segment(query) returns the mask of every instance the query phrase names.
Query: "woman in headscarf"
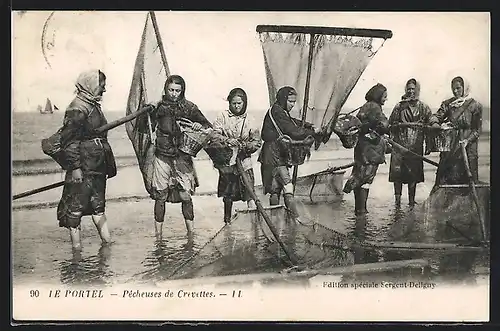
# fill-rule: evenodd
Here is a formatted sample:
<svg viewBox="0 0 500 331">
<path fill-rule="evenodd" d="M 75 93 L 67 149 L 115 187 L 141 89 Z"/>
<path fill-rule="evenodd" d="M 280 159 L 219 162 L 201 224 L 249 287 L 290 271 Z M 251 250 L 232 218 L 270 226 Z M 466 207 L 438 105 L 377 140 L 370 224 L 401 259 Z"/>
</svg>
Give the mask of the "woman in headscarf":
<svg viewBox="0 0 500 331">
<path fill-rule="evenodd" d="M 192 122 L 192 129 L 196 131 L 212 126 L 195 104 L 185 98 L 186 85 L 184 79 L 177 75 L 172 75 L 167 78 L 164 87 L 164 94 L 162 99 L 150 113 L 153 125 L 156 129 L 156 138 L 154 167 L 152 179 L 152 192 L 151 196 L 155 201 L 154 211 L 155 221 L 155 229 L 157 237 L 162 237 L 162 227 L 164 220 L 166 203 L 182 203 L 182 212 L 188 234 L 192 234 L 194 222 L 194 213 L 192 195 L 199 184 L 192 157 L 180 150 L 181 129 L 178 120 L 186 119 Z"/>
<path fill-rule="evenodd" d="M 354 159 L 355 163 L 350 177 L 346 182 L 343 191 L 349 193 L 354 190 L 355 200 L 355 211 L 356 215 L 361 215 L 367 213 L 366 204 L 369 192 L 369 188 L 373 181 L 377 172 L 379 165 L 385 163 L 386 142 L 381 136 L 389 132 L 388 127 L 388 121 L 382 110 L 382 108 L 387 98 L 387 88 L 383 85 L 378 83 L 369 90 L 365 96 L 366 103 L 360 109 L 357 116 L 361 123 L 358 140 L 354 150 Z"/>
<path fill-rule="evenodd" d="M 57 216 L 60 227 L 65 227 L 69 229 L 73 247 L 77 250 L 81 249 L 81 220 L 82 216 L 92 215 L 92 219 L 99 232 L 103 245 L 111 242 L 110 235 L 105 214 L 105 202 L 106 181 L 116 175 L 116 165 L 112 150 L 107 140 L 107 132 L 97 134 L 94 130 L 106 124 L 107 120 L 101 109 L 100 102 L 105 91 L 106 77 L 104 73 L 98 70 L 92 70 L 80 74 L 76 83 L 76 96 L 66 109 L 63 122 L 63 128 L 61 134 L 61 141 L 67 165 L 67 169 L 62 196 L 57 209 Z"/>
<path fill-rule="evenodd" d="M 300 120 L 292 118 L 289 113 L 295 105 L 297 97 L 297 92 L 293 87 L 285 86 L 278 90 L 275 102 L 271 108 L 266 114 L 263 121 L 261 137 L 264 142 L 258 160 L 261 164 L 261 172 L 264 189 L 264 194 L 270 194 L 270 205 L 278 205 L 280 200 L 280 196 L 283 191 L 285 205 L 290 211 L 294 218 L 298 218 L 298 212 L 293 193 L 293 186 L 291 177 L 289 172 L 288 153 L 278 140 L 280 130 L 283 135 L 289 136 L 293 140 L 303 140 L 309 136 L 313 136 L 320 133 L 320 128 L 315 128 L 309 123 L 304 123 L 303 128 Z"/>
<path fill-rule="evenodd" d="M 405 88 L 405 93 L 402 97 L 402 100 L 396 104 L 389 118 L 389 123 L 391 127 L 391 138 L 397 143 L 405 147 L 416 154 L 423 155 L 424 137 L 424 125 L 428 125 L 432 113 L 428 105 L 423 102 L 419 99 L 420 93 L 420 84 L 416 79 L 412 78 L 407 81 Z M 403 183 L 408 185 L 408 198 L 410 206 L 414 206 L 415 202 L 416 184 L 424 181 L 423 161 L 409 153 L 406 153 L 397 149 L 393 149 L 391 156 L 389 176 L 389 182 L 393 182 L 394 187 L 395 203 L 399 208 L 401 201 L 402 187 Z"/>
<path fill-rule="evenodd" d="M 452 140 L 450 152 L 441 152 L 435 185 L 450 184 L 463 184 L 468 183 L 468 178 L 461 150 L 460 144 L 465 145 L 469 163 L 474 182 L 478 182 L 478 140 L 482 127 L 482 105 L 470 95 L 470 88 L 464 77 L 458 76 L 451 81 L 451 87 L 454 97 L 443 101 L 439 109 L 431 118 L 431 123 L 435 128 L 439 128 L 441 124 L 445 123 L 451 125 L 454 131 L 454 139 Z"/>
<path fill-rule="evenodd" d="M 220 113 L 213 125 L 215 131 L 224 137 L 223 144 L 227 146 L 226 148 L 232 152 L 230 160 L 226 163 L 217 165 L 214 161 L 214 165 L 219 171 L 218 189 L 217 191 L 218 197 L 223 197 L 224 207 L 224 222 L 229 223 L 231 219 L 233 201 L 246 201 L 248 208 L 255 208 L 255 203 L 245 188 L 242 177 L 239 175 L 236 163 L 236 158 L 240 159 L 244 170 L 253 188 L 254 184 L 254 175 L 251 155 L 257 151 L 261 146 L 260 134 L 258 130 L 250 127 L 247 111 L 247 94 L 242 88 L 234 88 L 229 93 L 227 100 L 229 104 L 229 109 Z"/>
</svg>

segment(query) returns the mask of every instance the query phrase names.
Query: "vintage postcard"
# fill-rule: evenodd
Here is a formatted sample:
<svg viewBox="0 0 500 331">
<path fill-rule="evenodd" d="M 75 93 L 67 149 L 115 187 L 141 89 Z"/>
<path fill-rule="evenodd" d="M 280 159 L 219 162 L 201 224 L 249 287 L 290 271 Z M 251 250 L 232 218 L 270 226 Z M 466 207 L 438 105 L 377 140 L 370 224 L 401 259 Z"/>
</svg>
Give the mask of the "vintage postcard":
<svg viewBox="0 0 500 331">
<path fill-rule="evenodd" d="M 479 12 L 354 12 L 14 11 L 12 39 L 12 280 L 13 322 L 38 321 L 391 321 L 460 322 L 489 320 L 490 248 L 490 14 Z"/>
</svg>

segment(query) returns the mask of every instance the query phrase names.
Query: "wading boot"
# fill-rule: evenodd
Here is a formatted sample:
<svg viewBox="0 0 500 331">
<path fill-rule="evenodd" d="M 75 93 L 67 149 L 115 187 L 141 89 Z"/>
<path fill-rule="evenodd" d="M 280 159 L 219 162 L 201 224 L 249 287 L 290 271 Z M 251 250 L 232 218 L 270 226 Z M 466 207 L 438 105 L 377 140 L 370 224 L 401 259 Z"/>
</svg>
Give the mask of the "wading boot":
<svg viewBox="0 0 500 331">
<path fill-rule="evenodd" d="M 416 204 L 415 198 L 416 190 L 416 183 L 411 183 L 413 184 L 408 184 L 408 192 L 409 206 L 413 208 Z"/>
<path fill-rule="evenodd" d="M 402 186 L 403 186 L 401 182 L 394 182 L 394 186 L 395 204 L 396 208 L 400 208 L 401 204 Z"/>
<path fill-rule="evenodd" d="M 224 203 L 224 223 L 228 224 L 229 223 L 231 222 L 232 207 L 233 203 L 232 200 L 228 199 L 224 199 L 223 201 Z"/>
<path fill-rule="evenodd" d="M 358 216 L 363 215 L 368 213 L 366 206 L 368 195 L 369 190 L 364 188 L 359 188 L 355 190 L 355 215 Z"/>
<path fill-rule="evenodd" d="M 401 206 L 401 195 L 395 195 L 395 204 L 396 208 L 400 208 Z"/>
</svg>

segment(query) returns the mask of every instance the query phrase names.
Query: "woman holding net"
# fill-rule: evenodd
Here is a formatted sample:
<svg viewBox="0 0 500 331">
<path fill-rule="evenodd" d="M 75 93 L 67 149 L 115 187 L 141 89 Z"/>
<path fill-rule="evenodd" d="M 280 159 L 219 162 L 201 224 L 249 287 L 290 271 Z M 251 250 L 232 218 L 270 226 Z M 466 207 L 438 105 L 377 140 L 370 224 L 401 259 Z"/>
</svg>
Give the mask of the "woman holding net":
<svg viewBox="0 0 500 331">
<path fill-rule="evenodd" d="M 217 191 L 218 197 L 223 197 L 224 209 L 224 222 L 228 224 L 231 220 L 233 202 L 238 201 L 246 201 L 248 208 L 256 208 L 255 203 L 248 192 L 238 171 L 236 164 L 236 158 L 239 158 L 246 175 L 250 182 L 253 189 L 255 179 L 251 157 L 261 146 L 261 142 L 259 130 L 250 127 L 247 111 L 247 94 L 242 88 L 234 88 L 229 93 L 227 100 L 229 104 L 229 109 L 220 113 L 213 124 L 214 131 L 220 135 L 213 140 L 217 140 L 218 147 L 213 145 L 205 149 L 212 159 L 219 172 L 218 186 Z"/>
<path fill-rule="evenodd" d="M 192 130 L 199 131 L 212 126 L 195 104 L 185 98 L 186 85 L 184 79 L 177 75 L 172 75 L 167 78 L 164 87 L 164 94 L 162 99 L 156 107 L 152 107 L 150 114 L 153 128 L 157 126 L 154 164 L 152 178 L 152 192 L 151 197 L 155 200 L 154 211 L 156 237 L 162 237 L 162 227 L 164 220 L 166 203 L 181 203 L 183 215 L 188 234 L 192 234 L 194 222 L 194 213 L 192 196 L 199 185 L 197 174 L 195 170 L 192 156 L 183 152 L 179 149 L 181 136 L 180 122 L 188 120 Z"/>
<path fill-rule="evenodd" d="M 450 144 L 450 151 L 441 152 L 439 164 L 434 188 L 440 185 L 447 184 L 464 184 L 468 183 L 468 176 L 460 145 L 464 145 L 466 150 L 469 165 L 473 181 L 478 183 L 478 139 L 481 131 L 482 123 L 482 105 L 470 95 L 470 88 L 466 80 L 460 76 L 456 76 L 451 82 L 451 88 L 453 93 L 453 97 L 442 102 L 440 108 L 430 119 L 431 124 L 436 130 L 446 128 L 450 128 L 453 135 Z"/>
<path fill-rule="evenodd" d="M 355 215 L 362 215 L 367 213 L 366 204 L 370 187 L 376 175 L 379 165 L 385 163 L 385 159 L 386 143 L 382 136 L 390 131 L 388 121 L 382 110 L 382 108 L 387 98 L 387 90 L 385 86 L 381 84 L 376 84 L 366 93 L 365 98 L 366 102 L 360 109 L 357 116 L 361 123 L 359 131 L 358 140 L 354 149 L 354 164 L 351 175 L 346 182 L 343 190 L 346 194 L 354 190 L 355 200 Z"/>
<path fill-rule="evenodd" d="M 314 136 L 320 133 L 321 129 L 313 127 L 311 123 L 306 123 L 302 128 L 301 121 L 291 117 L 289 113 L 295 105 L 297 98 L 297 91 L 292 87 L 286 86 L 279 89 L 277 93 L 275 102 L 266 114 L 263 121 L 261 138 L 264 142 L 258 160 L 261 164 L 261 172 L 264 189 L 264 194 L 270 194 L 270 205 L 278 205 L 280 200 L 280 195 L 283 194 L 285 205 L 295 220 L 299 217 L 297 206 L 294 197 L 292 180 L 289 170 L 290 166 L 289 148 L 294 148 L 287 145 L 282 139 L 286 136 L 295 141 L 305 140 L 307 138 L 314 140 Z"/>
<path fill-rule="evenodd" d="M 402 100 L 396 104 L 389 118 L 389 123 L 391 127 L 390 132 L 391 138 L 396 142 L 416 154 L 423 155 L 424 141 L 424 126 L 428 125 L 432 113 L 428 105 L 420 100 L 420 84 L 416 79 L 412 78 L 405 84 L 405 93 L 402 97 Z M 422 160 L 411 154 L 395 148 L 392 150 L 389 175 L 389 182 L 393 182 L 394 187 L 395 203 L 398 208 L 401 203 L 402 188 L 403 184 L 408 184 L 408 198 L 410 206 L 415 206 L 416 184 L 424 181 L 423 162 Z"/>
</svg>

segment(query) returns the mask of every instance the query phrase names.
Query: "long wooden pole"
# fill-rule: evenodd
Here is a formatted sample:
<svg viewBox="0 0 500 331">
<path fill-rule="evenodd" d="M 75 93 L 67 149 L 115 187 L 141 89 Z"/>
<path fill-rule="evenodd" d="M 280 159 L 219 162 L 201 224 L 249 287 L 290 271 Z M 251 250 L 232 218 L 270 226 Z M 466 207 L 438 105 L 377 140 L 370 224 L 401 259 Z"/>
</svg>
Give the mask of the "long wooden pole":
<svg viewBox="0 0 500 331">
<path fill-rule="evenodd" d="M 244 170 L 240 159 L 237 157 L 236 162 L 238 171 L 243 180 L 246 189 L 255 203 L 258 211 L 261 214 L 278 243 L 283 250 L 285 254 L 292 263 L 293 265 L 297 265 L 297 259 L 293 255 L 289 253 L 286 247 L 279 237 L 278 231 L 277 230 L 272 223 L 270 218 L 265 211 L 259 199 L 255 193 L 253 188 Z"/>
<path fill-rule="evenodd" d="M 314 50 L 314 43 L 315 35 L 313 32 L 310 36 L 308 59 L 306 76 L 306 80 L 304 96 L 304 100 L 302 108 L 302 121 L 301 126 L 304 127 L 305 125 L 308 106 L 309 99 L 310 83 Z M 296 183 L 298 174 L 298 165 L 294 165 L 292 178 L 293 190 L 295 194 Z"/>
<path fill-rule="evenodd" d="M 65 181 L 61 181 L 52 184 L 35 189 L 18 194 L 13 196 L 13 200 L 19 199 L 25 197 L 39 193 L 56 188 L 64 185 Z"/>
<path fill-rule="evenodd" d="M 439 165 L 440 164 L 427 158 L 410 150 L 403 146 L 397 143 L 393 140 L 387 137 L 383 137 L 375 131 L 374 130 L 370 130 L 370 132 L 372 132 L 381 138 L 386 140 L 394 146 L 401 150 L 410 154 L 420 159 L 425 162 L 435 166 L 438 167 Z"/>
<path fill-rule="evenodd" d="M 157 283 L 160 288 L 167 287 L 171 288 L 173 287 L 199 285 L 208 285 L 237 283 L 256 282 L 275 280 L 280 280 L 285 281 L 289 279 L 305 278 L 309 279 L 316 276 L 332 275 L 368 274 L 406 268 L 425 268 L 429 266 L 429 261 L 424 259 L 413 259 L 409 260 L 401 260 L 349 265 L 351 266 L 325 268 L 320 270 L 309 270 L 278 273 L 267 273 L 245 274 L 224 276 L 212 277 L 204 277 L 185 279 L 168 280 Z"/>
<path fill-rule="evenodd" d="M 477 211 L 480 223 L 480 226 L 483 239 L 483 242 L 487 242 L 486 232 L 486 228 L 484 220 L 482 215 L 478 197 L 477 192 L 474 181 L 470 168 L 469 162 L 465 145 L 463 144 L 459 144 L 461 145 L 462 153 L 468 178 L 470 187 L 472 192 L 473 198 Z"/>
<path fill-rule="evenodd" d="M 132 120 L 138 116 L 148 111 L 151 107 L 145 107 L 140 110 L 122 118 L 109 123 L 100 127 L 95 130 L 96 133 L 102 133 L 106 131 L 110 130 Z M 35 189 L 18 194 L 13 196 L 13 200 L 16 200 L 25 197 L 53 189 L 64 185 L 65 181 L 61 181 L 56 183 L 55 183 Z"/>
<path fill-rule="evenodd" d="M 153 26 L 157 40 L 160 52 L 161 57 L 165 71 L 167 75 L 167 77 L 170 73 L 166 56 L 164 49 L 163 44 L 159 30 L 158 25 L 156 18 L 155 12 L 150 10 L 149 14 L 150 14 Z"/>
</svg>

